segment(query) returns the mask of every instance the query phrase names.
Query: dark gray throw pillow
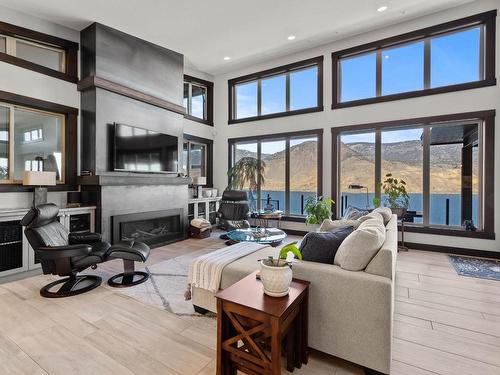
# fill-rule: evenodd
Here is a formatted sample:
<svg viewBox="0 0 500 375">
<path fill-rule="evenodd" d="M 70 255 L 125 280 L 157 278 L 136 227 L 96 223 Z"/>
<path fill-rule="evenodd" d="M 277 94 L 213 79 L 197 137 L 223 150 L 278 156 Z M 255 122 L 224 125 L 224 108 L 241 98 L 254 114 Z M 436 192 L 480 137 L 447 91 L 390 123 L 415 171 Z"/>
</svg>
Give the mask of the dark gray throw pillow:
<svg viewBox="0 0 500 375">
<path fill-rule="evenodd" d="M 306 234 L 301 243 L 299 249 L 301 252 L 303 260 L 308 261 L 330 264 L 334 264 L 334 258 L 339 247 L 346 237 L 353 232 L 353 226 L 348 226 L 346 227 L 342 227 L 330 232 L 310 232 Z"/>
</svg>

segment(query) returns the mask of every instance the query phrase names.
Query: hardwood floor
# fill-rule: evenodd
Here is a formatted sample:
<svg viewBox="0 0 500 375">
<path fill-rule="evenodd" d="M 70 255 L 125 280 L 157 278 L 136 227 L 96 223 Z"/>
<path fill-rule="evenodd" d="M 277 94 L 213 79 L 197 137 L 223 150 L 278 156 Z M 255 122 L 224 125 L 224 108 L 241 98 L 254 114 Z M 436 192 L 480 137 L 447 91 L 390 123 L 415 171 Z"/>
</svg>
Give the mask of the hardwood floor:
<svg viewBox="0 0 500 375">
<path fill-rule="evenodd" d="M 134 300 L 108 287 L 102 286 L 87 294 L 64 299 L 42 299 L 38 293 L 39 288 L 53 278 L 48 276 L 38 276 L 27 279 L 0 285 L 0 374 L 191 374 L 206 375 L 215 373 L 215 320 L 207 318 L 180 317 Z M 457 276 L 445 254 L 411 251 L 398 254 L 392 375 L 477 375 L 500 374 L 500 282 Z M 294 374 L 329 374 L 333 375 L 364 374 L 358 366 L 314 351 L 309 364 Z M 207 247 L 216 248 L 224 246 L 216 236 L 206 240 L 188 240 L 153 250 L 148 265 Z M 108 262 L 101 267 L 111 273 L 121 271 L 121 262 Z"/>
</svg>

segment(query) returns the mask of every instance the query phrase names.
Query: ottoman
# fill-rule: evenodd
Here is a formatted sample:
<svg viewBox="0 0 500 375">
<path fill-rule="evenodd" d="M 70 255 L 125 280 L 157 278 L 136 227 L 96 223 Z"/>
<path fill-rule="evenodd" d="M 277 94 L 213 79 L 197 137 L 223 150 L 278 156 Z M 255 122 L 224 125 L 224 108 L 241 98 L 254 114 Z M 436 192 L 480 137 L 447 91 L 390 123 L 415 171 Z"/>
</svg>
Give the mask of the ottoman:
<svg viewBox="0 0 500 375">
<path fill-rule="evenodd" d="M 111 277 L 108 281 L 108 285 L 115 287 L 127 287 L 140 284 L 148 280 L 149 276 L 148 272 L 139 271 L 135 271 L 135 262 L 144 262 L 148 259 L 150 251 L 149 246 L 141 242 L 137 242 L 133 240 L 129 240 L 125 241 L 120 241 L 109 248 L 106 254 L 106 260 L 119 259 L 123 259 L 124 268 L 124 272 Z"/>
</svg>

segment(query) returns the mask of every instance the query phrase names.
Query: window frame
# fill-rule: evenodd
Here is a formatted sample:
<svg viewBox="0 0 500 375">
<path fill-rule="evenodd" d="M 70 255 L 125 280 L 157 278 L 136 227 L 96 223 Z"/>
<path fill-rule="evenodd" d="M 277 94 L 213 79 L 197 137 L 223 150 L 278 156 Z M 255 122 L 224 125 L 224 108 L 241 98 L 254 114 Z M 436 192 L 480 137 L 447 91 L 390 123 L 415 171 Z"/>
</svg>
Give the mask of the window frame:
<svg viewBox="0 0 500 375">
<path fill-rule="evenodd" d="M 228 124 L 234 124 L 253 121 L 282 117 L 302 114 L 323 111 L 323 65 L 324 55 L 313 58 L 246 75 L 228 80 Z M 295 110 L 290 110 L 290 73 L 306 69 L 313 66 L 317 66 L 318 71 L 317 76 L 317 106 Z M 286 75 L 286 91 L 285 95 L 286 105 L 286 110 L 282 112 L 261 115 L 261 80 L 284 74 Z M 251 82 L 257 82 L 257 111 L 258 115 L 239 119 L 234 118 L 236 111 L 236 104 L 235 89 L 236 85 Z"/>
<path fill-rule="evenodd" d="M 206 174 L 207 182 L 206 187 L 213 187 L 213 140 L 208 139 L 188 134 L 184 133 L 183 138 L 183 151 L 184 149 L 184 143 L 188 142 L 188 160 L 186 161 L 187 165 L 187 176 L 189 176 L 190 162 L 190 148 L 189 144 L 200 144 L 206 146 L 206 150 L 205 154 L 206 160 Z"/>
<path fill-rule="evenodd" d="M 55 184 L 65 184 L 65 167 L 66 163 L 65 152 L 65 134 L 66 120 L 63 114 L 41 110 L 18 105 L 5 103 L 0 101 L 0 107 L 9 108 L 9 156 L 8 160 L 9 170 L 9 179 L 4 180 L 0 180 L 0 184 L 19 184 L 23 181 L 12 177 L 15 172 L 15 148 L 16 150 L 15 141 L 15 130 L 16 126 L 15 115 L 15 110 L 20 110 L 32 113 L 45 114 L 50 116 L 57 117 L 61 120 L 61 138 L 60 142 L 61 152 L 61 174 L 60 178 Z M 21 144 L 30 144 L 42 142 L 44 138 L 28 142 L 22 141 Z M 31 160 L 32 163 L 35 160 Z"/>
<path fill-rule="evenodd" d="M 188 75 L 184 75 L 183 85 L 187 83 L 189 85 L 188 104 L 188 108 L 185 108 L 184 118 L 201 123 L 210 126 L 214 126 L 213 121 L 213 99 L 214 83 L 209 81 L 208 81 Z M 202 87 L 206 89 L 205 114 L 206 118 L 204 119 L 199 118 L 190 114 L 190 111 L 192 103 L 191 101 L 192 85 Z"/>
<path fill-rule="evenodd" d="M 318 137 L 317 156 L 317 196 L 323 196 L 323 129 L 313 129 L 311 130 L 301 131 L 280 133 L 265 135 L 253 136 L 228 139 L 228 170 L 232 167 L 235 154 L 235 145 L 239 143 L 256 143 L 258 156 L 260 154 L 261 142 L 285 140 L 286 144 L 285 152 L 286 156 L 285 161 L 285 203 L 285 214 L 282 219 L 283 221 L 305 222 L 305 216 L 290 214 L 290 181 L 292 177 L 290 173 L 290 140 L 298 138 Z M 261 191 L 260 181 L 259 180 L 258 195 L 260 197 Z M 260 199 L 258 201 L 258 208 L 260 208 Z M 228 181 L 229 184 L 229 176 Z"/>
<path fill-rule="evenodd" d="M 60 181 L 54 186 L 49 186 L 49 191 L 65 191 L 78 190 L 77 179 L 77 160 L 78 130 L 77 125 L 78 113 L 78 109 L 58 104 L 12 93 L 0 91 L 0 101 L 3 105 L 12 106 L 31 111 L 61 115 L 64 119 L 61 154 L 63 162 L 61 176 L 65 181 Z M 0 183 L 0 192 L 28 192 L 32 191 L 32 187 L 22 185 L 22 181 L 16 180 L 7 180 Z M 13 146 L 13 138 L 14 132 L 11 124 L 9 121 L 9 155 L 11 154 Z M 10 115 L 10 122 L 13 115 L 11 110 Z M 9 157 L 9 167 L 12 162 Z"/>
<path fill-rule="evenodd" d="M 332 53 L 332 109 L 337 109 L 404 99 L 491 86 L 496 85 L 495 68 L 495 57 L 496 21 L 497 9 L 433 26 L 349 48 Z M 430 68 L 431 59 L 430 44 L 431 39 L 473 28 L 481 26 L 480 47 L 480 67 L 482 75 L 478 81 L 468 82 L 430 88 L 430 82 L 431 73 Z M 424 41 L 424 89 L 386 95 L 381 96 L 382 72 L 382 50 L 392 48 L 419 41 Z M 344 58 L 358 56 L 373 52 L 377 54 L 376 71 L 376 97 L 340 102 L 341 82 L 340 61 Z"/>
<path fill-rule="evenodd" d="M 0 61 L 6 62 L 24 68 L 73 83 L 78 83 L 78 53 L 79 47 L 78 43 L 50 35 L 21 27 L 3 22 L 0 22 L 0 36 L 6 37 L 6 53 L 0 52 Z M 63 54 L 61 70 L 57 70 L 17 57 L 15 53 L 17 40 L 29 44 L 39 47 L 62 52 Z"/>
<path fill-rule="evenodd" d="M 423 127 L 437 123 L 456 121 L 479 120 L 483 121 L 482 169 L 480 173 L 483 177 L 482 184 L 482 201 L 479 208 L 479 212 L 483 226 L 482 230 L 475 232 L 468 231 L 455 227 L 446 227 L 439 225 L 413 225 L 405 222 L 405 231 L 411 232 L 444 235 L 488 239 L 495 239 L 494 224 L 494 205 L 490 203 L 494 201 L 494 144 L 495 120 L 496 110 L 487 110 L 485 111 L 472 112 L 398 120 L 337 127 L 331 128 L 332 138 L 332 197 L 337 203 L 332 210 L 332 218 L 340 218 L 339 188 L 340 178 L 340 155 L 339 138 L 342 132 L 351 131 L 384 131 L 414 125 L 422 125 Z"/>
</svg>

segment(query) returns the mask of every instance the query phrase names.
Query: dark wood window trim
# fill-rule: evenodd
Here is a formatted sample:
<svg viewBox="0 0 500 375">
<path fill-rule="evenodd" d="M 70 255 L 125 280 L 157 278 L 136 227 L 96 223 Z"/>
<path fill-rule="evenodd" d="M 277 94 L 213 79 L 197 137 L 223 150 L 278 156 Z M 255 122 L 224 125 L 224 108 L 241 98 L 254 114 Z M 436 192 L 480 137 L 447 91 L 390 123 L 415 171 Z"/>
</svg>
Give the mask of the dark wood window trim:
<svg viewBox="0 0 500 375">
<path fill-rule="evenodd" d="M 313 129 L 311 130 L 279 133 L 253 136 L 246 137 L 232 138 L 228 139 L 228 171 L 232 166 L 233 160 L 233 148 L 236 143 L 245 142 L 255 142 L 266 141 L 276 139 L 287 139 L 299 137 L 314 136 L 318 136 L 317 159 L 317 178 L 318 196 L 323 196 L 323 129 Z M 287 215 L 282 218 L 283 221 L 298 222 L 305 222 L 305 217 L 298 215 Z M 289 167 L 289 162 L 286 162 L 286 169 L 285 173 L 286 177 L 285 186 L 285 190 L 287 193 L 290 189 L 290 179 L 291 179 Z M 288 199 L 286 195 L 284 199 Z"/>
<path fill-rule="evenodd" d="M 207 119 L 201 119 L 197 117 L 186 114 L 183 116 L 187 119 L 211 126 L 214 126 L 213 121 L 214 94 L 214 83 L 209 81 L 208 81 L 188 75 L 184 75 L 184 82 L 199 84 L 207 88 L 207 101 L 206 108 L 207 114 L 206 112 Z"/>
<path fill-rule="evenodd" d="M 15 105 L 61 114 L 65 115 L 65 180 L 64 184 L 60 184 L 48 187 L 49 191 L 65 191 L 78 190 L 77 181 L 77 151 L 78 147 L 77 138 L 78 130 L 77 126 L 78 112 L 77 108 L 70 107 L 29 97 L 15 94 L 3 91 L 0 91 L 0 102 L 4 102 Z M 0 192 L 29 192 L 33 190 L 32 187 L 26 186 L 19 184 L 0 184 Z"/>
<path fill-rule="evenodd" d="M 0 61 L 2 61 L 43 74 L 74 83 L 78 83 L 78 53 L 79 47 L 78 43 L 18 26 L 3 22 L 0 22 L 0 35 L 4 35 L 29 40 L 43 44 L 48 44 L 65 50 L 65 71 L 64 73 L 17 57 L 6 53 L 0 53 Z"/>
<path fill-rule="evenodd" d="M 199 143 L 206 144 L 207 146 L 207 183 L 206 187 L 213 187 L 213 145 L 214 141 L 213 140 L 200 137 L 188 134 L 185 133 L 183 137 L 185 141 L 191 141 Z"/>
<path fill-rule="evenodd" d="M 309 59 L 278 67 L 239 77 L 228 80 L 228 124 L 234 124 L 253 121 L 283 117 L 315 112 L 319 112 L 324 110 L 323 103 L 323 56 L 319 56 L 314 58 Z M 237 119 L 233 118 L 235 105 L 234 90 L 235 85 L 243 83 L 271 77 L 272 76 L 291 72 L 292 71 L 314 66 L 318 66 L 317 97 L 318 101 L 317 106 L 303 109 L 282 112 Z"/>
<path fill-rule="evenodd" d="M 332 109 L 336 109 L 418 97 L 478 88 L 496 85 L 495 66 L 495 56 L 496 20 L 497 10 L 490 11 L 418 30 L 353 47 L 332 53 Z M 340 102 L 340 86 L 339 61 L 343 58 L 377 51 L 382 49 L 420 40 L 430 37 L 482 24 L 485 28 L 484 39 L 484 75 L 483 80 L 452 85 L 394 94 L 344 102 Z M 377 66 L 377 80 L 381 80 L 381 66 Z M 428 66 L 424 69 L 428 75 L 430 71 Z M 426 65 L 430 64 L 429 60 Z"/>
<path fill-rule="evenodd" d="M 494 180 L 494 158 L 495 152 L 494 148 L 495 130 L 495 110 L 480 111 L 407 119 L 337 127 L 331 128 L 332 138 L 332 182 L 331 189 L 332 199 L 338 200 L 338 169 L 339 165 L 338 160 L 339 154 L 338 141 L 338 137 L 341 132 L 348 131 L 386 129 L 399 126 L 423 124 L 474 119 L 481 119 L 484 121 L 483 166 L 483 176 L 487 176 L 483 182 L 483 202 L 490 202 L 490 204 L 484 203 L 483 212 L 483 230 L 475 232 L 461 230 L 458 228 L 444 228 L 436 226 L 414 226 L 410 224 L 405 224 L 405 230 L 411 232 L 452 236 L 491 239 L 495 239 L 494 226 L 494 203 Z M 338 210 L 336 206 L 332 210 L 332 218 L 338 218 Z"/>
</svg>

